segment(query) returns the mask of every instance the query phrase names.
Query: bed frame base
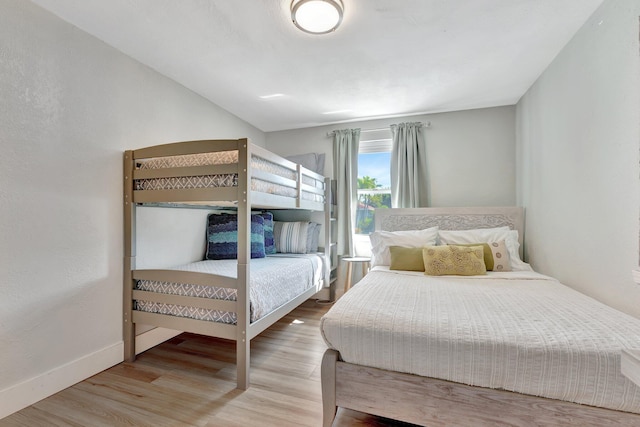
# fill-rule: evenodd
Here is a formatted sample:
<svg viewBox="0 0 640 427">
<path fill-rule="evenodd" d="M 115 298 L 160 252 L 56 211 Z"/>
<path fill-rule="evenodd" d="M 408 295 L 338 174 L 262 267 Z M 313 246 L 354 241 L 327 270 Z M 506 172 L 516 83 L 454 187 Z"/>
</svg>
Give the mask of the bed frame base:
<svg viewBox="0 0 640 427">
<path fill-rule="evenodd" d="M 556 426 L 560 425 L 593 426 L 640 426 L 640 415 L 500 390 L 477 387 L 431 378 L 389 371 L 342 362 L 337 351 L 328 349 L 322 359 L 323 426 L 328 427 L 332 425 L 336 415 L 337 407 L 341 407 L 424 426 L 445 426 L 458 425 L 491 426 L 501 425 L 516 426 Z"/>
</svg>

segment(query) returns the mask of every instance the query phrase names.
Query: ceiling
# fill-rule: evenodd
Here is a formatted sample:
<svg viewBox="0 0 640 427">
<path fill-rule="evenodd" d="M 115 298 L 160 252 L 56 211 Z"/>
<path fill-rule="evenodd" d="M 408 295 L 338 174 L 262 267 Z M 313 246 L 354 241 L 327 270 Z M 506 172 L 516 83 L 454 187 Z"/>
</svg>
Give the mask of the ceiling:
<svg viewBox="0 0 640 427">
<path fill-rule="evenodd" d="M 316 126 L 341 122 L 515 104 L 603 0 L 344 0 L 345 12 L 343 23 L 336 32 L 325 35 L 310 35 L 299 30 L 290 22 L 290 0 L 32 0 L 37 4 L 215 103 L 263 131 L 272 131 Z M 272 93 L 284 96 L 266 99 L 259 98 Z"/>
</svg>

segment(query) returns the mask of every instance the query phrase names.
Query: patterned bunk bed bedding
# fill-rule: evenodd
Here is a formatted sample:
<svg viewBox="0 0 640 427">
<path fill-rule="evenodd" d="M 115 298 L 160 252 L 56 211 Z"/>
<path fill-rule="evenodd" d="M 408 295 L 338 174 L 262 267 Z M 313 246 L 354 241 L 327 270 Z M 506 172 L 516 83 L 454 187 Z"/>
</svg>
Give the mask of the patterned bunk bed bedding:
<svg viewBox="0 0 640 427">
<path fill-rule="evenodd" d="M 214 174 L 210 175 L 162 178 L 137 179 L 134 183 L 134 190 L 166 190 L 200 188 L 231 187 L 237 186 L 237 174 Z M 213 152 L 146 159 L 138 162 L 135 166 L 139 169 L 157 169 L 200 166 L 234 164 L 238 162 L 238 150 Z M 253 169 L 271 173 L 287 179 L 296 180 L 296 172 L 252 154 L 251 164 Z M 295 198 L 297 194 L 296 189 L 251 177 L 251 190 L 266 193 Z M 303 175 L 302 182 L 307 185 L 322 189 L 324 184 L 321 180 L 317 180 L 311 177 Z M 311 201 L 322 202 L 324 196 L 303 190 L 302 199 Z"/>
<path fill-rule="evenodd" d="M 505 390 L 629 412 L 640 413 L 640 388 L 621 374 L 621 349 L 637 349 L 640 342 L 640 321 L 594 300 L 563 285 L 555 279 L 530 271 L 499 273 L 467 277 L 456 276 L 428 277 L 421 272 L 392 271 L 385 267 L 375 267 L 366 277 L 340 299 L 321 320 L 321 331 L 328 346 L 338 351 L 345 362 L 382 369 L 436 378 L 476 386 Z"/>
<path fill-rule="evenodd" d="M 322 255 L 316 254 L 274 254 L 265 258 L 251 259 L 250 302 L 250 321 L 254 322 L 314 286 L 318 291 L 321 289 L 324 269 Z M 237 293 L 235 289 L 176 283 L 138 280 L 135 289 L 167 294 L 235 301 Z M 235 324 L 237 320 L 236 313 L 139 300 L 133 302 L 136 310 L 229 324 Z M 172 270 L 178 270 L 213 274 L 233 278 L 237 277 L 237 259 L 213 260 L 201 261 L 174 267 Z"/>
</svg>

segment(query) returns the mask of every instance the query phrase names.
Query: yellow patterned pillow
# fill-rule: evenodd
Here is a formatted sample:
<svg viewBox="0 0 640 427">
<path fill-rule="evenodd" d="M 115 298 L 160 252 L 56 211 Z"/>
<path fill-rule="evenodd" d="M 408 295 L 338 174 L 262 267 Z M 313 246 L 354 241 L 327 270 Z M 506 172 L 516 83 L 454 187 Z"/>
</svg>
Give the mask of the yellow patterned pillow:
<svg viewBox="0 0 640 427">
<path fill-rule="evenodd" d="M 481 243 L 457 244 L 457 246 L 475 246 L 482 245 L 484 249 L 484 259 L 486 271 L 500 271 L 502 272 L 511 271 L 509 253 L 504 240 L 502 240 L 497 242 Z"/>
<path fill-rule="evenodd" d="M 465 246 L 447 245 L 443 246 L 428 246 L 423 249 L 423 259 L 425 267 L 425 274 L 434 276 L 449 275 L 461 275 L 466 276 L 486 274 L 486 269 L 484 261 L 484 249 L 482 245 L 466 247 Z"/>
</svg>

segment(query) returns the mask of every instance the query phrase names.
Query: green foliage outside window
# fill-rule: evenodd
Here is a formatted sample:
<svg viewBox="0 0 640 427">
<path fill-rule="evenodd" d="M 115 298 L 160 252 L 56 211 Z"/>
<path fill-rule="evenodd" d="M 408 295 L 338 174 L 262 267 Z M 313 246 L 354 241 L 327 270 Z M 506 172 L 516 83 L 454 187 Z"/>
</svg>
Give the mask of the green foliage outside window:
<svg viewBox="0 0 640 427">
<path fill-rule="evenodd" d="M 359 192 L 358 201 L 358 206 L 356 214 L 356 234 L 369 234 L 374 231 L 374 209 L 387 208 L 391 206 L 390 193 L 375 194 Z M 358 190 L 383 190 L 381 185 L 377 183 L 376 178 L 365 176 L 358 178 Z"/>
</svg>

